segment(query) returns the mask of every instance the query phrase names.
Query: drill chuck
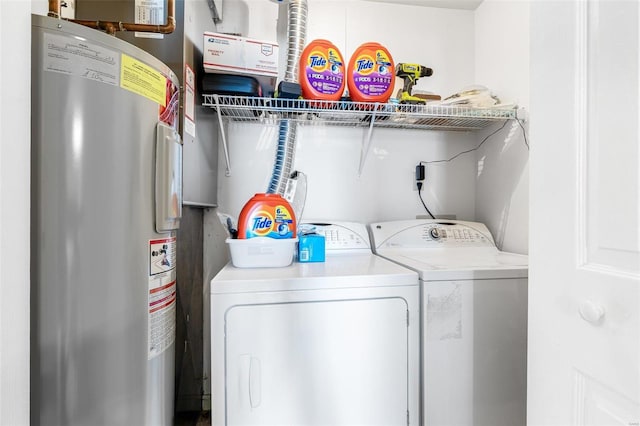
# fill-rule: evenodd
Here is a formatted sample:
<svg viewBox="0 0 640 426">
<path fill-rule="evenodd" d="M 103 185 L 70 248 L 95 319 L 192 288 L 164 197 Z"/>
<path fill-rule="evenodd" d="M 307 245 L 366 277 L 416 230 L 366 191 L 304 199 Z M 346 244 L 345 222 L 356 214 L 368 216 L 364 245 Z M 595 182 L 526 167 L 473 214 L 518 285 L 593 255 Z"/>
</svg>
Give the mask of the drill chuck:
<svg viewBox="0 0 640 426">
<path fill-rule="evenodd" d="M 433 70 L 432 69 L 427 67 L 421 66 L 420 78 L 421 77 L 427 77 L 432 75 L 433 74 Z"/>
</svg>

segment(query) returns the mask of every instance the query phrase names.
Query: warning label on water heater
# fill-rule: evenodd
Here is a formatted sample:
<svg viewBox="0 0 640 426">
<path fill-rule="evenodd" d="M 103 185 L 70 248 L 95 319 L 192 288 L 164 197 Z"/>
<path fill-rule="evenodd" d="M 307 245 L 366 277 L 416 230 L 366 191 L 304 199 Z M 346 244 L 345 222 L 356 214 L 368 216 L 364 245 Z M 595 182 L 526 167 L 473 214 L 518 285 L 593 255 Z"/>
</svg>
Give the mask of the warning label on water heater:
<svg viewBox="0 0 640 426">
<path fill-rule="evenodd" d="M 176 237 L 149 240 L 149 282 L 148 305 L 148 358 L 151 359 L 159 355 L 171 346 L 175 340 L 176 308 L 177 287 L 176 282 Z"/>
<path fill-rule="evenodd" d="M 172 281 L 149 290 L 149 313 L 148 326 L 149 346 L 148 359 L 151 359 L 160 354 L 170 347 L 175 342 L 176 302 L 176 280 Z"/>
<path fill-rule="evenodd" d="M 166 272 L 167 272 L 175 268 L 176 258 L 176 237 L 165 238 L 152 240 L 149 241 L 149 274 L 152 276 Z"/>
<path fill-rule="evenodd" d="M 163 106 L 166 106 L 166 79 L 160 72 L 149 66 L 125 54 L 122 54 L 121 62 L 120 83 L 121 87 L 145 97 Z"/>
</svg>

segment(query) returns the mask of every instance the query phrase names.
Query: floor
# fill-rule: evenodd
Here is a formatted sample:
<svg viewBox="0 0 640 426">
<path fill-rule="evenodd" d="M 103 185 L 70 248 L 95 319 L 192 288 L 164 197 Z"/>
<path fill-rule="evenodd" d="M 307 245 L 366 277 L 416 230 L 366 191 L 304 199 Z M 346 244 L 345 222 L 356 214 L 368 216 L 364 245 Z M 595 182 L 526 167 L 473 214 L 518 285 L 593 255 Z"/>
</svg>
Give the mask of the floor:
<svg viewBox="0 0 640 426">
<path fill-rule="evenodd" d="M 174 426 L 210 426 L 211 424 L 210 412 L 180 412 L 176 413 L 174 421 Z"/>
</svg>

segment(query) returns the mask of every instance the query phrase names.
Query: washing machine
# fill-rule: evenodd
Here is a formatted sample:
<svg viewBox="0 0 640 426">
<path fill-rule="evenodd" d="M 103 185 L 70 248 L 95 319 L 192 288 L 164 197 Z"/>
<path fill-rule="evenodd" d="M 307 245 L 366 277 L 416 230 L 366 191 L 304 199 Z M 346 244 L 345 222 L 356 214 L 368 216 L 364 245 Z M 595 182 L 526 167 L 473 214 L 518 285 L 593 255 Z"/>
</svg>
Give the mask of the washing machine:
<svg viewBox="0 0 640 426">
<path fill-rule="evenodd" d="M 282 268 L 236 268 L 229 263 L 211 280 L 212 425 L 333 425 L 370 425 L 391 426 L 419 425 L 419 289 L 417 273 L 373 254 L 366 226 L 361 223 L 315 223 L 316 232 L 325 236 L 326 256 L 324 262 L 298 263 Z"/>
<path fill-rule="evenodd" d="M 497 249 L 491 234 L 485 225 L 475 222 L 427 220 L 410 220 L 369 224 L 374 251 L 379 255 L 419 273 L 421 289 L 421 329 L 422 409 L 423 425 L 430 426 L 517 426 L 526 424 L 526 372 L 528 256 L 503 252 Z"/>
</svg>

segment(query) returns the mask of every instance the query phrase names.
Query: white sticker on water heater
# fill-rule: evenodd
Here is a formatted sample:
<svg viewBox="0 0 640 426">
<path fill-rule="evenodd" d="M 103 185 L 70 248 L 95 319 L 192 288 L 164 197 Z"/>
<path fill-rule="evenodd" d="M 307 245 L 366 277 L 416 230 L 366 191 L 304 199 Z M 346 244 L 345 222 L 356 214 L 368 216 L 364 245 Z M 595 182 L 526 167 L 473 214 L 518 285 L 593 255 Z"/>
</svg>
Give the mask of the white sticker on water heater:
<svg viewBox="0 0 640 426">
<path fill-rule="evenodd" d="M 169 277 L 155 277 L 150 280 L 150 284 L 148 310 L 148 359 L 151 359 L 159 355 L 171 346 L 175 340 L 176 308 L 176 284 L 174 270 L 169 275 Z"/>
<path fill-rule="evenodd" d="M 135 24 L 145 24 L 164 25 L 164 0 L 135 0 Z M 163 34 L 157 33 L 139 32 L 135 32 L 135 37 L 146 38 L 155 38 L 160 39 L 164 38 Z"/>
<path fill-rule="evenodd" d="M 149 241 L 149 275 L 152 276 L 164 273 L 174 269 L 176 261 L 176 237 L 171 237 L 167 238 L 163 238 Z"/>
<path fill-rule="evenodd" d="M 177 289 L 176 282 L 176 237 L 149 240 L 149 272 L 148 295 L 148 359 L 152 359 L 171 347 L 175 340 L 176 306 Z"/>
<path fill-rule="evenodd" d="M 43 62 L 44 70 L 47 71 L 76 76 L 112 85 L 119 85 L 120 67 L 120 53 L 107 49 L 100 45 L 88 42 L 81 37 L 63 36 L 44 32 L 44 41 Z"/>
</svg>

